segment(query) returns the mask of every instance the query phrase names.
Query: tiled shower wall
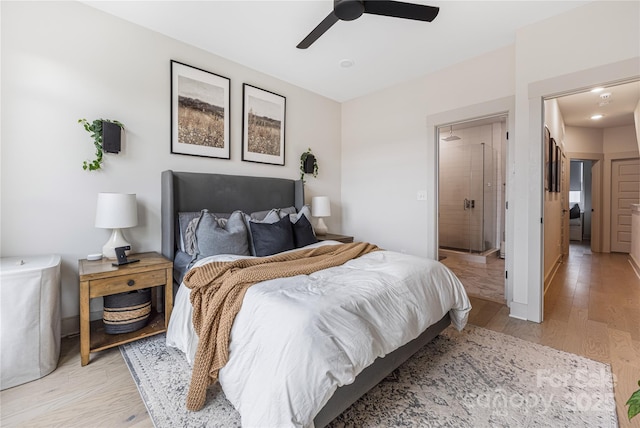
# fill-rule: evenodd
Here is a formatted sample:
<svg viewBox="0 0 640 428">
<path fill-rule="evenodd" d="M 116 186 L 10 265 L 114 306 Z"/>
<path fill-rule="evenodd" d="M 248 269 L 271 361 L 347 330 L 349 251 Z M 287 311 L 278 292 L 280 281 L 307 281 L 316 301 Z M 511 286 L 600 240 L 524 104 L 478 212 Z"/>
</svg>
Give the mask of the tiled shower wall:
<svg viewBox="0 0 640 428">
<path fill-rule="evenodd" d="M 504 203 L 504 172 L 501 167 L 505 143 L 505 122 L 496 123 L 457 130 L 453 133 L 462 139 L 453 141 L 440 141 L 439 224 L 439 235 L 440 247 L 478 252 L 499 247 L 504 228 L 504 217 L 502 207 Z M 465 199 L 473 202 L 473 208 L 465 205 Z M 448 132 L 441 131 L 440 137 L 449 136 Z"/>
</svg>

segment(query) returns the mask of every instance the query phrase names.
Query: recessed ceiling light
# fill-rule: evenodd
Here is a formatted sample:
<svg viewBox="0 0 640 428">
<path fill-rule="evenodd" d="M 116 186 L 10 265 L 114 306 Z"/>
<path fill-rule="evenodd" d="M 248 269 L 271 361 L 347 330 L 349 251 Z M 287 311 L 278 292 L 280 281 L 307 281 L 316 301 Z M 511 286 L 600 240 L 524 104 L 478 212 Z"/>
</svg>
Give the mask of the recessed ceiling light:
<svg viewBox="0 0 640 428">
<path fill-rule="evenodd" d="M 603 91 L 605 89 L 602 87 L 596 87 L 592 89 L 591 92 L 595 93 Z"/>
<path fill-rule="evenodd" d="M 342 68 L 347 68 L 351 67 L 355 64 L 354 60 L 350 59 L 341 59 L 339 63 Z"/>
<path fill-rule="evenodd" d="M 591 118 L 593 120 L 598 120 L 604 117 L 604 115 L 602 114 L 594 114 L 596 115 L 592 115 Z"/>
</svg>

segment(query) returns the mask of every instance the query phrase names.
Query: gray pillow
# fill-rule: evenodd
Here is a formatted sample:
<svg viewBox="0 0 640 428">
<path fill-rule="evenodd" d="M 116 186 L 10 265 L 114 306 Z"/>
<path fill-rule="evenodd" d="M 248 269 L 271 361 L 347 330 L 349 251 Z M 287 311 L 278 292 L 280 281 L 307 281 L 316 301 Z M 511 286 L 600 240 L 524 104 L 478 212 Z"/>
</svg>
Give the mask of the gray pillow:
<svg viewBox="0 0 640 428">
<path fill-rule="evenodd" d="M 249 223 L 255 255 L 261 257 L 268 256 L 295 248 L 292 224 L 288 216 L 287 216 L 274 223 L 254 222 Z"/>
<path fill-rule="evenodd" d="M 311 210 L 309 205 L 304 205 L 300 210 L 300 211 L 296 213 L 296 212 L 289 214 L 292 223 L 296 223 L 296 222 L 302 215 L 306 216 L 310 223 L 311 221 Z"/>
<path fill-rule="evenodd" d="M 193 233 L 195 228 L 189 226 L 192 222 L 200 217 L 201 212 L 178 212 L 178 228 L 179 232 L 178 247 L 180 250 L 188 253 L 193 255 L 193 251 L 188 251 L 186 247 L 190 247 L 191 242 L 193 239 Z"/>
<path fill-rule="evenodd" d="M 279 218 L 289 214 L 296 213 L 296 207 L 287 207 L 285 208 L 274 208 L 270 210 L 253 212 L 248 216 L 253 220 L 262 221 L 265 219 L 266 215 L 267 216 L 274 213 L 274 212 L 279 215 Z"/>
<path fill-rule="evenodd" d="M 206 210 L 203 210 L 198 220 L 195 230 L 195 242 L 196 258 L 201 258 L 221 254 L 250 255 L 247 229 L 244 219 L 244 214 L 239 211 L 232 213 L 228 219 L 222 219 L 210 213 Z"/>
<path fill-rule="evenodd" d="M 190 255 L 195 254 L 195 230 L 202 212 L 202 211 L 196 212 L 178 212 L 179 231 L 180 235 L 178 241 L 178 248 Z M 223 219 L 228 219 L 231 214 L 229 213 L 214 213 L 213 215 L 220 220 Z"/>
</svg>

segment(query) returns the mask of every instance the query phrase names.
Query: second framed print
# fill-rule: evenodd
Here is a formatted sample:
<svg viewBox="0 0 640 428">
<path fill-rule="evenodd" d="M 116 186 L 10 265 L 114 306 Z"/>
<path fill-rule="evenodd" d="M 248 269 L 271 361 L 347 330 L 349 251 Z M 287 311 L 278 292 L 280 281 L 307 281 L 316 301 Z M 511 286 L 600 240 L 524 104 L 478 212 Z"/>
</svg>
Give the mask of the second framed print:
<svg viewBox="0 0 640 428">
<path fill-rule="evenodd" d="M 171 60 L 171 153 L 228 159 L 230 158 L 230 79 L 209 72 Z"/>
<path fill-rule="evenodd" d="M 247 161 L 280 165 L 285 165 L 285 131 L 286 99 L 282 96 L 244 83 L 243 88 L 243 135 L 242 160 Z"/>
</svg>

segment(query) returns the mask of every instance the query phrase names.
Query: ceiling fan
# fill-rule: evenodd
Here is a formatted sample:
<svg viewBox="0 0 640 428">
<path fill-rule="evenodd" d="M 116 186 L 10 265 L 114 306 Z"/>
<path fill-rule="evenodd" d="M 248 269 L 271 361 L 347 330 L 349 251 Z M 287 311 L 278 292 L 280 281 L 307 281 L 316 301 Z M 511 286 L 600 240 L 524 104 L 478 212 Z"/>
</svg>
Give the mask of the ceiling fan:
<svg viewBox="0 0 640 428">
<path fill-rule="evenodd" d="M 334 0 L 334 7 L 332 12 L 296 46 L 300 49 L 306 49 L 339 20 L 349 21 L 357 19 L 364 13 L 430 22 L 438 16 L 439 7 L 415 4 L 395 1 L 377 0 Z"/>
</svg>

